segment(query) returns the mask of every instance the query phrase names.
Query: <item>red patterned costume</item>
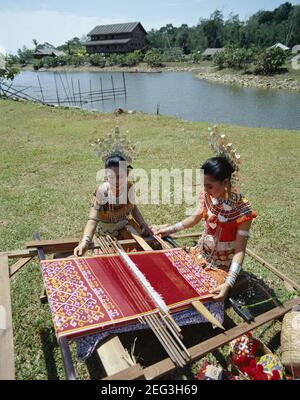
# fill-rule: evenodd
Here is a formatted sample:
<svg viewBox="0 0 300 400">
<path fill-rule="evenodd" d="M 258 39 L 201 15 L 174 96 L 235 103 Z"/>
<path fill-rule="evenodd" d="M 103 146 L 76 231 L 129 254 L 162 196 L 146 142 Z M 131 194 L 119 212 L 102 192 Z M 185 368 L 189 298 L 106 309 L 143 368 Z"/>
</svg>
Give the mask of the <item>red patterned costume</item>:
<svg viewBox="0 0 300 400">
<path fill-rule="evenodd" d="M 249 201 L 241 194 L 232 193 L 231 197 L 227 200 L 213 198 L 209 194 L 205 193 L 204 197 L 200 198 L 203 211 L 204 227 L 204 231 L 198 242 L 197 246 L 191 249 L 191 253 L 196 261 L 204 266 L 215 269 L 218 273 L 220 283 L 223 283 L 229 269 L 233 256 L 235 253 L 236 237 L 239 226 L 243 223 L 251 220 L 256 217 L 256 212 L 252 211 Z"/>
</svg>

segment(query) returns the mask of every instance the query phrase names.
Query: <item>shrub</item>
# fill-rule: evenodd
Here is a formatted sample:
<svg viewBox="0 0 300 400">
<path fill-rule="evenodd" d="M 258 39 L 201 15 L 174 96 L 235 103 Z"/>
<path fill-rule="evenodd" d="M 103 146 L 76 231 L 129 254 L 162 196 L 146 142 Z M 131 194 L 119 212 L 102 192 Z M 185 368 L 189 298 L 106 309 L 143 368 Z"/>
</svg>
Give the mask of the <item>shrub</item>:
<svg viewBox="0 0 300 400">
<path fill-rule="evenodd" d="M 91 54 L 89 57 L 89 61 L 91 65 L 96 66 L 98 66 L 102 68 L 105 67 L 106 61 L 104 57 L 102 55 L 98 54 Z"/>
<path fill-rule="evenodd" d="M 122 65 L 124 62 L 125 55 L 123 54 L 116 53 L 112 53 L 107 57 L 106 62 L 108 66 L 118 65 Z"/>
<path fill-rule="evenodd" d="M 47 56 L 42 58 L 42 62 L 44 67 L 49 68 L 56 67 L 58 65 L 56 57 Z"/>
<path fill-rule="evenodd" d="M 238 70 L 243 69 L 245 70 L 250 63 L 254 61 L 252 51 L 247 49 L 241 48 L 238 48 L 234 49 L 226 49 L 225 52 L 225 56 L 227 59 L 227 64 L 229 68 L 232 68 Z"/>
<path fill-rule="evenodd" d="M 286 61 L 287 55 L 286 51 L 279 48 L 269 48 L 262 51 L 257 55 L 255 63 L 255 72 L 260 74 L 267 75 L 271 75 L 280 72 L 282 67 Z"/>
<path fill-rule="evenodd" d="M 34 70 L 38 70 L 44 66 L 43 60 L 41 59 L 37 60 L 36 58 L 33 62 L 33 68 Z"/>
<path fill-rule="evenodd" d="M 253 49 L 238 48 L 228 47 L 223 52 L 219 52 L 214 55 L 213 59 L 213 63 L 218 66 L 219 69 L 222 69 L 226 67 L 238 70 L 245 69 L 255 60 L 255 53 Z"/>
<path fill-rule="evenodd" d="M 201 51 L 197 51 L 197 52 L 191 54 L 192 62 L 195 63 L 200 63 L 202 60 L 202 55 Z"/>
<path fill-rule="evenodd" d="M 161 53 L 157 50 L 153 49 L 148 51 L 147 52 L 144 57 L 144 60 L 149 66 L 154 67 L 159 67 L 164 66 L 162 62 L 162 57 Z"/>
<path fill-rule="evenodd" d="M 122 64 L 120 65 L 127 66 L 134 66 L 139 64 L 139 63 L 142 59 L 141 52 L 136 50 L 136 51 L 128 53 L 123 57 Z"/>
</svg>

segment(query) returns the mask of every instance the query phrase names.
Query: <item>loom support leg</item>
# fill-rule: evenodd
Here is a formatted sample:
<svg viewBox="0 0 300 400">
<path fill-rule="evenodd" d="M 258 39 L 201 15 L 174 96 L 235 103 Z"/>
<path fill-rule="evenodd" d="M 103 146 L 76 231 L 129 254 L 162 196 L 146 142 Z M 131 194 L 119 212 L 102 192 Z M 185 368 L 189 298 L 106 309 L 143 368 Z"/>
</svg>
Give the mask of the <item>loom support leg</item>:
<svg viewBox="0 0 300 400">
<path fill-rule="evenodd" d="M 76 380 L 76 374 L 73 363 L 71 355 L 71 353 L 67 339 L 64 337 L 57 340 L 60 348 L 64 366 L 66 376 L 67 380 Z"/>
</svg>

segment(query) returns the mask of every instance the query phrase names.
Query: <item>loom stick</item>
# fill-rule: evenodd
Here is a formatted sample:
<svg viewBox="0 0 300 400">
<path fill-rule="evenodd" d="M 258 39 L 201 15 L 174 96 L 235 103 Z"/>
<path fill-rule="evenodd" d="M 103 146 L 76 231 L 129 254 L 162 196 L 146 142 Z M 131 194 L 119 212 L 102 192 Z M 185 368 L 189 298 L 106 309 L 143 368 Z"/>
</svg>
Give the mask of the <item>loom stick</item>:
<svg viewBox="0 0 300 400">
<path fill-rule="evenodd" d="M 158 334 L 161 339 L 161 344 L 165 343 L 164 349 L 167 351 L 169 355 L 172 354 L 175 361 L 179 366 L 184 366 L 185 364 L 185 360 L 182 354 L 180 353 L 178 348 L 173 343 L 172 338 L 169 333 L 165 330 L 163 325 L 161 325 L 160 321 L 155 318 L 152 318 L 155 316 L 148 316 L 151 318 L 146 317 L 148 318 L 146 320 L 150 327 L 152 323 L 153 324 L 152 331 L 153 329 L 154 333 Z M 150 324 L 149 325 L 149 320 L 150 320 Z"/>
<path fill-rule="evenodd" d="M 153 250 L 150 246 L 138 233 L 133 226 L 127 224 L 126 229 L 136 241 L 142 248 L 142 249 L 146 251 L 148 250 L 152 251 Z"/>
<path fill-rule="evenodd" d="M 197 301 L 192 302 L 192 306 L 203 316 L 210 322 L 214 325 L 215 325 L 224 330 L 226 330 L 225 329 L 221 323 L 212 315 L 202 303 L 199 300 Z"/>
</svg>

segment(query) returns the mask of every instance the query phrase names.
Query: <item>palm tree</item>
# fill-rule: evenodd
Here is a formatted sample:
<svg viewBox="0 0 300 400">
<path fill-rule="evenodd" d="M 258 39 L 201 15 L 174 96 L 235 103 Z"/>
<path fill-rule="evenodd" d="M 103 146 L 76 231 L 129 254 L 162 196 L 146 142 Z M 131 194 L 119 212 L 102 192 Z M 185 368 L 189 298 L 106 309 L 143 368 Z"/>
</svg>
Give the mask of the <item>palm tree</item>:
<svg viewBox="0 0 300 400">
<path fill-rule="evenodd" d="M 32 39 L 32 41 L 35 47 L 35 51 L 36 50 L 38 45 L 38 41 L 36 39 Z"/>
</svg>

